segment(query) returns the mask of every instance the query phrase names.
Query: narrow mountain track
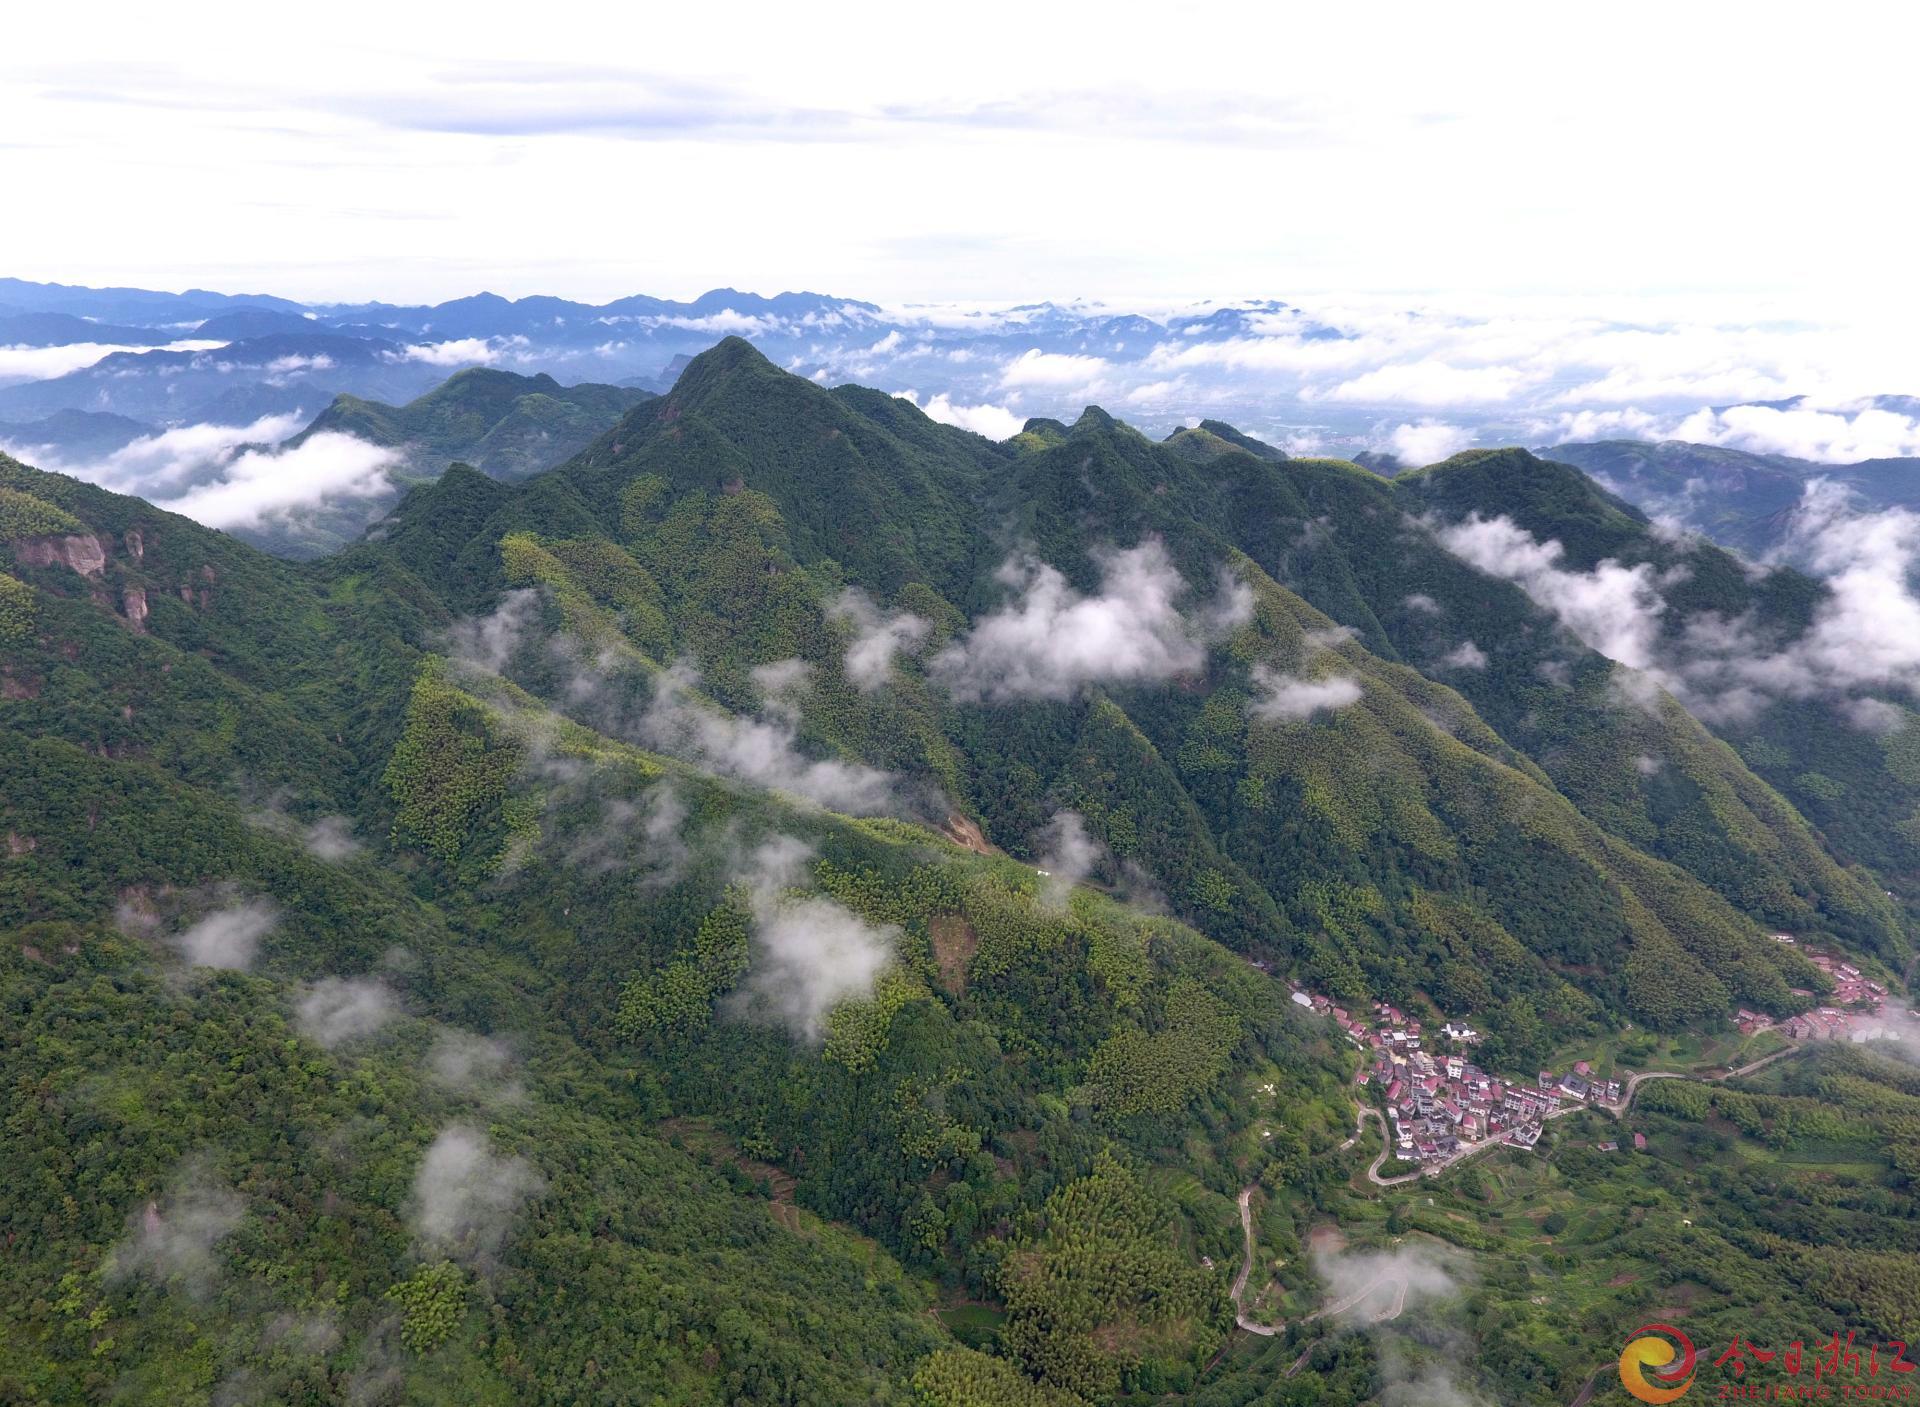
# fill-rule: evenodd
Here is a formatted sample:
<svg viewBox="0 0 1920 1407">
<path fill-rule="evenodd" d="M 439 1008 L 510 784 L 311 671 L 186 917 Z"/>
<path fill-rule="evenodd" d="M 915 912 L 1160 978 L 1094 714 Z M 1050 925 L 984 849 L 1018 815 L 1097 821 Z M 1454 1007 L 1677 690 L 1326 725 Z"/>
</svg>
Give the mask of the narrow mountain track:
<svg viewBox="0 0 1920 1407">
<path fill-rule="evenodd" d="M 1257 1185 L 1251 1184 L 1241 1189 L 1238 1200 L 1244 1242 L 1243 1261 L 1230 1290 L 1230 1297 L 1234 1305 L 1237 1327 L 1258 1336 L 1272 1337 L 1284 1330 L 1288 1321 L 1282 1320 L 1272 1325 L 1262 1324 L 1248 1318 L 1245 1312 L 1245 1292 L 1253 1266 L 1256 1247 L 1251 1214 L 1251 1197 Z M 1393 1287 L 1396 1292 L 1390 1308 L 1374 1317 L 1373 1323 L 1387 1322 L 1398 1317 L 1404 1311 L 1408 1285 L 1404 1276 L 1383 1274 L 1350 1294 L 1301 1318 L 1298 1322 L 1305 1324 L 1324 1318 L 1342 1315 L 1365 1301 L 1383 1287 Z"/>
<path fill-rule="evenodd" d="M 1230 1297 L 1235 1307 L 1236 1323 L 1239 1328 L 1260 1336 L 1271 1337 L 1279 1331 L 1276 1327 L 1259 1324 L 1249 1319 L 1244 1312 L 1244 1298 L 1255 1255 L 1255 1243 L 1250 1204 L 1255 1185 L 1250 1184 L 1239 1191 L 1238 1204 L 1244 1241 L 1243 1261 L 1231 1288 Z"/>
<path fill-rule="evenodd" d="M 1374 1119 L 1381 1131 L 1384 1146 L 1367 1170 L 1368 1179 L 1378 1187 L 1392 1187 L 1440 1175 L 1461 1162 L 1507 1144 L 1501 1138 L 1480 1142 L 1443 1162 L 1406 1174 L 1384 1179 L 1378 1172 L 1392 1151 L 1388 1123 L 1377 1109 L 1356 1103 L 1356 1132 L 1339 1146 L 1343 1152 L 1357 1144 L 1368 1118 Z M 1712 1075 L 1659 1071 L 1632 1075 L 1620 1105 L 1571 1104 L 1544 1117 L 1563 1117 L 1588 1108 L 1599 1108 L 1617 1119 L 1629 1112 L 1640 1088 L 1649 1081 L 1661 1079 L 1697 1079 L 1708 1082 L 1722 1082 L 1746 1076 L 1809 1048 L 1807 1043 L 1792 1045 L 1736 1068 Z M 1257 1251 L 1250 1202 L 1258 1184 L 1248 1184 L 1238 1193 L 1238 1207 L 1243 1236 L 1243 1259 L 1230 1290 L 1237 1328 L 1260 1337 L 1273 1337 L 1285 1329 L 1287 1320 L 1268 1325 L 1250 1319 L 1246 1312 L 1246 1293 Z M 1347 1296 L 1299 1319 L 1302 1324 L 1347 1313 L 1385 1286 L 1394 1285 L 1396 1293 L 1390 1306 L 1371 1322 L 1386 1323 L 1403 1314 L 1409 1287 L 1404 1277 L 1383 1276 Z M 1594 1392 L 1597 1375 L 1585 1385 L 1572 1407 L 1582 1407 Z M 1304 1363 L 1312 1348 L 1310 1344 L 1284 1374 L 1292 1377 Z"/>
</svg>

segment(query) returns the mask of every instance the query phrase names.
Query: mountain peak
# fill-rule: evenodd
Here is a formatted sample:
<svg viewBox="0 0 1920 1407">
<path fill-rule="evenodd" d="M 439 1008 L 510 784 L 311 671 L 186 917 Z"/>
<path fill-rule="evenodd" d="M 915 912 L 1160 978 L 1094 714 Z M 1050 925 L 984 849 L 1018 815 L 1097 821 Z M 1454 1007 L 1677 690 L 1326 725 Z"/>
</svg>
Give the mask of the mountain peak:
<svg viewBox="0 0 1920 1407">
<path fill-rule="evenodd" d="M 774 375 L 817 389 L 803 378 L 791 377 L 776 366 L 746 339 L 737 335 L 728 335 L 687 362 L 674 382 L 670 395 L 672 404 L 683 411 L 698 406 L 718 392 L 722 386 L 740 376 L 759 378 Z"/>
<path fill-rule="evenodd" d="M 1261 458 L 1276 462 L 1286 460 L 1289 456 L 1283 451 L 1265 442 L 1246 434 L 1227 422 L 1210 418 L 1201 420 L 1199 428 Z"/>
</svg>

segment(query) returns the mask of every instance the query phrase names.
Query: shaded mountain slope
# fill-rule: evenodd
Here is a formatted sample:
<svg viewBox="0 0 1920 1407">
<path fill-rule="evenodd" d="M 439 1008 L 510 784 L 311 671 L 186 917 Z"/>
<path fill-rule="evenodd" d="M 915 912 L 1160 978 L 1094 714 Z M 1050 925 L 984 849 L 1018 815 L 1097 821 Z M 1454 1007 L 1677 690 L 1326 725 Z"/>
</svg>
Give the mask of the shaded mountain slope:
<svg viewBox="0 0 1920 1407">
<path fill-rule="evenodd" d="M 1238 449 L 1196 464 L 1092 410 L 1057 445 L 998 461 L 956 431 L 915 423 L 919 445 L 961 444 L 973 454 L 939 495 L 919 478 L 924 452 L 845 415 L 842 400 L 772 368 L 740 343 L 694 363 L 673 396 L 639 411 L 580 460 L 494 504 L 465 546 L 434 537 L 435 560 L 407 556 L 417 575 L 464 582 L 463 610 L 485 597 L 490 571 L 498 586 L 543 583 L 618 614 L 626 635 L 657 665 L 692 658 L 719 699 L 744 710 L 757 704 L 753 670 L 796 656 L 824 680 L 839 674 L 837 638 L 824 610 L 844 579 L 872 587 L 884 603 L 924 591 L 923 615 L 978 613 L 1006 596 L 991 574 L 1016 542 L 1090 592 L 1102 570 L 1089 546 L 1159 537 L 1188 580 L 1205 587 L 1245 544 L 1247 572 L 1308 614 L 1329 639 L 1344 624 L 1391 662 L 1396 632 L 1434 667 L 1404 601 L 1410 583 L 1429 579 L 1466 600 L 1489 592 L 1485 579 L 1428 540 L 1398 507 L 1393 487 L 1349 465 L 1263 460 Z M 1244 870 L 1260 843 L 1229 859 L 1226 834 L 1258 835 L 1258 822 L 1234 806 L 1281 779 L 1194 746 L 1166 689 L 1114 694 L 1119 713 L 1068 701 L 969 712 L 903 685 L 898 697 L 864 698 L 843 683 L 800 707 L 808 726 L 854 756 L 869 756 L 878 714 L 894 713 L 889 764 L 921 773 L 983 819 L 991 838 L 1021 853 L 1053 809 L 1121 806 L 1139 823 L 1150 812 L 1175 908 L 1249 950 L 1302 955 L 1301 935 L 1325 926 L 1325 914 L 1296 902 L 1285 875 L 1256 881 Z M 1637 847 L 1686 867 L 1757 919 L 1826 928 L 1893 953 L 1905 942 L 1882 896 L 1835 864 L 1791 809 L 1678 709 L 1623 710 L 1607 689 L 1612 666 L 1566 639 L 1516 588 L 1493 587 L 1505 615 L 1489 639 L 1539 637 L 1531 664 L 1565 656 L 1589 674 L 1585 703 L 1534 729 L 1533 748 L 1503 742 L 1458 695 L 1404 669 L 1379 687 L 1402 702 L 1388 728 L 1432 733 L 1437 715 L 1517 775 L 1510 784 L 1476 772 L 1446 785 L 1481 789 L 1493 814 L 1516 803 L 1492 799 L 1511 786 L 1548 796 L 1564 776 L 1570 797 L 1612 833 L 1550 842 L 1605 888 L 1631 887 L 1610 846 Z M 1412 922 L 1412 885 L 1382 909 L 1387 925 L 1352 939 L 1345 986 L 1408 989 L 1423 979 L 1392 955 Z M 1377 836 L 1332 825 L 1317 837 L 1322 878 L 1390 866 L 1367 847 L 1408 845 L 1425 820 L 1388 809 Z M 1099 796 L 1076 761 L 1074 739 L 1103 717 L 1122 758 L 1104 772 L 1155 795 L 1149 804 Z M 1741 948 L 1759 968 L 1736 982 L 1747 999 L 1783 1004 L 1771 958 L 1732 935 L 1741 927 L 1723 905 L 1706 924 L 1716 961 Z M 1284 814 L 1308 797 L 1351 792 L 1378 752 L 1323 755 L 1320 779 L 1288 776 Z M 925 528 L 973 484 L 993 533 L 957 553 Z M 826 533 L 829 522 L 885 520 L 911 503 L 921 528 L 875 547 Z M 550 548 L 542 566 L 493 567 L 497 542 L 517 531 Z M 1211 915 L 1194 897 L 1215 888 L 1207 873 L 1221 874 L 1252 909 Z M 425 497 L 401 513 L 392 549 L 416 553 L 414 528 L 439 517 Z M 1160 758 L 1203 756 L 1239 788 L 1181 776 Z M 1197 694 L 1236 689 L 1212 716 L 1246 710 L 1246 674 L 1207 680 Z M 833 458 L 834 470 L 756 448 L 772 434 Z M 1650 783 L 1632 761 L 1646 747 L 1674 757 L 1675 776 Z M 1492 886 L 1468 864 L 1445 883 L 1463 894 Z M 1409 773 L 1440 765 L 1431 741 L 1420 741 Z M 1524 941 L 1560 959 L 1536 917 Z M 1689 877 L 1655 869 L 1658 873 L 1712 909 Z M 1564 965 L 1620 971 L 1624 947 L 1606 962 Z M 918 413 L 896 400 L 883 408 L 893 422 Z M 1655 913 L 1648 893 L 1627 903 Z M 1555 699 L 1570 690 L 1536 679 Z"/>
<path fill-rule="evenodd" d="M 341 395 L 290 443 L 296 445 L 319 433 L 346 433 L 373 443 L 407 451 L 410 472 L 430 478 L 455 461 L 466 462 L 495 477 L 509 479 L 529 476 L 572 457 L 627 411 L 649 398 L 647 393 L 625 388 L 585 384 L 565 388 L 545 374 L 530 377 L 488 368 L 474 368 L 456 374 L 434 390 L 400 407 Z"/>
<path fill-rule="evenodd" d="M 0 1296 L 0 1397 L 570 1402 L 646 1389 L 686 1403 L 1100 1403 L 1194 1391 L 1228 1340 L 1241 1189 L 1261 1187 L 1281 1260 L 1307 1263 L 1309 1224 L 1356 1172 L 1350 1048 L 1276 978 L 1476 1022 L 1490 1067 L 1528 1072 L 1575 1040 L 1720 1031 L 1734 1002 L 1792 1012 L 1826 984 L 1766 923 L 1849 945 L 1876 974 L 1908 955 L 1901 917 L 1728 748 L 1672 701 L 1586 647 L 1520 585 L 1475 569 L 1439 537 L 1450 515 L 1523 514 L 1579 564 L 1660 545 L 1631 513 L 1523 460 L 1510 498 L 1480 460 L 1398 487 L 1343 462 L 1270 458 L 1220 432 L 1156 444 L 1096 409 L 995 446 L 874 392 L 813 386 L 731 341 L 689 364 L 670 395 L 630 407 L 566 465 L 511 484 L 455 463 L 353 548 L 320 562 L 286 563 L 141 502 L 0 459 L 0 992 L 10 1016 L 0 1054 L 19 1173 L 0 1188 L 13 1272 Z M 1614 1325 L 1548 1343 L 1491 1324 L 1483 1357 L 1502 1400 L 1540 1401 Z"/>
<path fill-rule="evenodd" d="M 1847 487 L 1865 510 L 1920 506 L 1920 459 L 1885 459 L 1835 464 L 1678 441 L 1601 441 L 1557 446 L 1547 453 L 1588 473 L 1649 513 L 1665 515 L 1709 536 L 1722 545 L 1758 557 L 1792 549 L 1791 529 L 1794 512 L 1815 480 Z"/>
</svg>

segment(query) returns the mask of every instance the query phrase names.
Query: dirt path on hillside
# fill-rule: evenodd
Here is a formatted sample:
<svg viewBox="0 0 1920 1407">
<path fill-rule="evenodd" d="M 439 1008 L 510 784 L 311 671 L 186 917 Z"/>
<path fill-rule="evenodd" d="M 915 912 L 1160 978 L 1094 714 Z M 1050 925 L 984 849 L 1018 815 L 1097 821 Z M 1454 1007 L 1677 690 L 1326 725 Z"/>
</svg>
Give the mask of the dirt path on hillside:
<svg viewBox="0 0 1920 1407">
<path fill-rule="evenodd" d="M 1262 1324 L 1248 1318 L 1245 1312 L 1245 1292 L 1253 1266 L 1256 1248 L 1251 1211 L 1251 1197 L 1257 1186 L 1251 1184 L 1240 1190 L 1238 1202 L 1243 1234 L 1243 1262 L 1230 1290 L 1230 1296 L 1235 1308 L 1236 1324 L 1240 1329 L 1264 1337 L 1274 1337 L 1286 1327 L 1285 1319 L 1273 1325 Z M 1362 1303 L 1383 1287 L 1393 1286 L 1397 1292 L 1387 1312 L 1376 1315 L 1372 1322 L 1381 1323 L 1397 1318 L 1404 1310 L 1408 1286 L 1405 1277 L 1387 1274 L 1380 1276 L 1355 1292 L 1301 1318 L 1298 1322 L 1304 1324 L 1328 1317 L 1338 1317 Z"/>
<path fill-rule="evenodd" d="M 1505 1139 L 1489 1139 L 1460 1152 L 1446 1160 L 1411 1173 L 1383 1179 L 1378 1172 L 1393 1150 L 1388 1122 L 1376 1108 L 1356 1103 L 1355 1133 L 1339 1146 L 1345 1152 L 1357 1143 L 1369 1117 L 1381 1128 L 1383 1147 L 1367 1170 L 1368 1179 L 1378 1187 L 1391 1187 L 1439 1175 L 1459 1163 L 1506 1144 Z M 1796 1043 L 1744 1065 L 1713 1076 L 1678 1072 L 1644 1072 L 1630 1077 L 1620 1105 L 1569 1104 L 1544 1118 L 1564 1117 L 1587 1108 L 1601 1109 L 1617 1119 L 1628 1113 L 1641 1086 L 1650 1080 L 1678 1078 L 1720 1082 L 1743 1077 L 1809 1048 L 1811 1043 Z M 1250 1202 L 1258 1184 L 1249 1184 L 1238 1193 L 1238 1207 L 1243 1236 L 1243 1258 L 1230 1290 L 1237 1328 L 1260 1337 L 1274 1337 L 1286 1328 L 1288 1320 L 1266 1325 L 1248 1318 L 1245 1300 L 1257 1249 Z M 1389 1322 L 1403 1314 L 1409 1287 L 1404 1277 L 1383 1276 L 1341 1299 L 1297 1320 L 1302 1324 L 1347 1313 L 1388 1285 L 1396 1291 L 1389 1307 L 1374 1317 L 1373 1323 Z M 1598 1374 L 1588 1380 L 1570 1407 L 1584 1407 L 1596 1390 Z M 1305 1363 L 1313 1348 L 1309 1343 L 1283 1375 L 1292 1378 Z"/>
</svg>

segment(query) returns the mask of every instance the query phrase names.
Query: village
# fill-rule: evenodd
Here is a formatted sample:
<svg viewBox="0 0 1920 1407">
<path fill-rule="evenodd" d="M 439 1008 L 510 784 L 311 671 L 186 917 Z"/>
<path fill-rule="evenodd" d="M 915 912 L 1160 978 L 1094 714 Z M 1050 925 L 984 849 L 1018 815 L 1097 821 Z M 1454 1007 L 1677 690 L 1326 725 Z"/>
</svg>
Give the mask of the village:
<svg viewBox="0 0 1920 1407">
<path fill-rule="evenodd" d="M 1742 1007 L 1735 1013 L 1735 1027 L 1748 1036 L 1767 1029 L 1777 1029 L 1791 1040 L 1844 1039 L 1861 1040 L 1870 1038 L 1879 1029 L 1888 993 L 1884 985 L 1867 979 L 1856 966 L 1835 955 L 1807 951 L 1807 960 L 1831 979 L 1834 989 L 1826 1004 L 1776 1024 L 1771 1016 Z M 1797 941 L 1791 934 L 1777 933 L 1773 935 L 1774 942 L 1797 947 Z M 1797 988 L 1792 993 L 1800 997 L 1813 997 L 1813 991 Z"/>
<path fill-rule="evenodd" d="M 1587 1105 L 1620 1110 L 1628 1097 L 1621 1080 L 1594 1076 L 1587 1061 L 1577 1061 L 1564 1074 L 1542 1069 L 1531 1079 L 1494 1074 L 1481 1068 L 1471 1057 L 1482 1035 L 1464 1023 L 1446 1022 L 1433 1032 L 1391 1003 L 1373 1002 L 1371 1012 L 1358 1015 L 1325 996 L 1296 988 L 1290 997 L 1295 1004 L 1330 1017 L 1350 1041 L 1368 1055 L 1368 1063 L 1355 1077 L 1356 1086 L 1380 1090 L 1390 1123 L 1392 1151 L 1401 1161 L 1426 1165 L 1446 1164 L 1495 1139 L 1528 1149 L 1538 1144 L 1546 1120 Z M 1841 1039 L 1864 1040 L 1877 1033 L 1887 993 L 1883 984 L 1866 979 L 1856 966 L 1832 955 L 1808 952 L 1808 960 L 1832 979 L 1834 989 L 1826 1005 L 1776 1023 L 1772 1017 L 1741 1007 L 1733 1021 L 1743 1036 L 1774 1028 L 1792 1042 Z M 1791 935 L 1775 934 L 1776 942 L 1796 943 Z M 1616 1151 L 1617 1143 L 1601 1143 L 1601 1151 Z M 1644 1146 L 1643 1135 L 1634 1134 L 1635 1146 Z M 1795 995 L 1810 997 L 1815 993 L 1796 989 Z"/>
<path fill-rule="evenodd" d="M 1471 1052 L 1482 1038 L 1473 1028 L 1450 1022 L 1439 1027 L 1434 1045 L 1421 1023 L 1389 1003 L 1375 1003 L 1369 1019 L 1360 1019 L 1322 995 L 1295 990 L 1295 1003 L 1330 1016 L 1356 1046 L 1369 1054 L 1372 1063 L 1355 1078 L 1360 1087 L 1378 1087 L 1384 1094 L 1396 1155 L 1405 1162 L 1444 1162 L 1492 1138 L 1531 1148 L 1539 1140 L 1544 1120 L 1579 1103 L 1619 1104 L 1623 1093 L 1619 1082 L 1591 1078 L 1585 1061 L 1563 1076 L 1542 1070 L 1531 1083 L 1490 1074 L 1471 1060 Z"/>
</svg>

